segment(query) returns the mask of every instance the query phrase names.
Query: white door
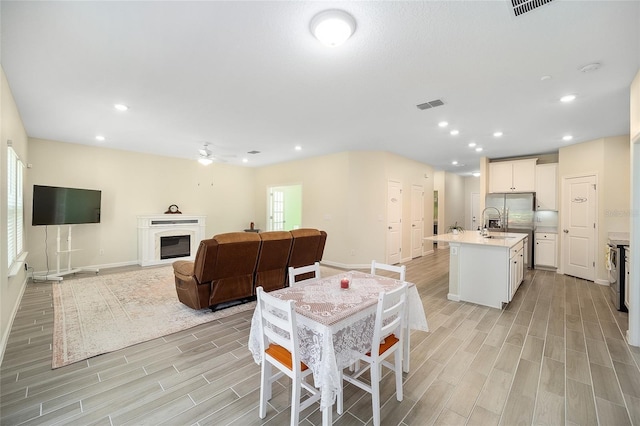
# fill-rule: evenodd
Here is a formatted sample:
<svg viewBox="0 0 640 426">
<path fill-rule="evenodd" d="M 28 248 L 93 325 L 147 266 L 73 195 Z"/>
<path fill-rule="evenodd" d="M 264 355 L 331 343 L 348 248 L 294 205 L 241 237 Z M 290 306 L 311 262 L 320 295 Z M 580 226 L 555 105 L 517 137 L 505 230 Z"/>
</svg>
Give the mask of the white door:
<svg viewBox="0 0 640 426">
<path fill-rule="evenodd" d="M 422 256 L 423 252 L 424 222 L 424 188 L 420 185 L 412 185 L 411 202 L 412 215 L 411 218 L 411 236 L 412 248 L 411 257 L 414 258 Z"/>
<path fill-rule="evenodd" d="M 268 230 L 275 231 L 279 231 L 284 230 L 285 220 L 285 210 L 284 205 L 285 201 L 284 196 L 284 191 L 276 189 L 271 189 L 269 202 L 270 201 Z"/>
<path fill-rule="evenodd" d="M 471 207 L 469 221 L 467 229 L 472 231 L 477 230 L 480 225 L 481 220 L 479 208 L 480 204 L 480 193 L 471 193 Z"/>
<path fill-rule="evenodd" d="M 388 227 L 387 236 L 387 258 L 386 262 L 390 264 L 395 264 L 401 262 L 401 254 L 402 232 L 401 226 L 402 210 L 402 191 L 400 182 L 392 181 L 388 181 L 387 210 L 387 223 Z"/>
<path fill-rule="evenodd" d="M 563 207 L 562 232 L 563 273 L 592 281 L 595 277 L 596 212 L 597 201 L 596 196 L 596 179 L 594 175 L 563 179 L 562 203 Z"/>
</svg>

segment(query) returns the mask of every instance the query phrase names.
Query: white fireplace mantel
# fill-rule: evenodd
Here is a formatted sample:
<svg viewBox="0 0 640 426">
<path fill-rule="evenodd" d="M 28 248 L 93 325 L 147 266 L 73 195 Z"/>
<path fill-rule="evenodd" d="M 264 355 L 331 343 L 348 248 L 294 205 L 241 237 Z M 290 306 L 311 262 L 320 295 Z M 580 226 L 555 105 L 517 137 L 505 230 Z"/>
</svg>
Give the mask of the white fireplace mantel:
<svg viewBox="0 0 640 426">
<path fill-rule="evenodd" d="M 143 215 L 137 217 L 138 223 L 138 261 L 141 266 L 147 266 L 171 263 L 177 260 L 193 260 L 200 242 L 205 236 L 205 220 L 206 216 L 198 215 L 170 214 L 159 214 L 155 215 Z M 164 259 L 160 259 L 160 237 L 179 236 L 182 235 L 190 235 L 190 255 L 187 257 Z"/>
</svg>

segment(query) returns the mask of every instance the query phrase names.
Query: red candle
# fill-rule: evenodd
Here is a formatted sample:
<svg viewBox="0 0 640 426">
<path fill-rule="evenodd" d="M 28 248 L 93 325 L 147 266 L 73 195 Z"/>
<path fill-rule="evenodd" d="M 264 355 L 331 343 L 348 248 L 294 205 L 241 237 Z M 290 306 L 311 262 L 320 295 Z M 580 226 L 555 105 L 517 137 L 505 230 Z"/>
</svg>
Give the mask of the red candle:
<svg viewBox="0 0 640 426">
<path fill-rule="evenodd" d="M 340 282 L 342 290 L 343 289 L 348 289 L 349 287 L 349 279 L 345 277 L 346 278 L 342 278 L 341 282 Z"/>
</svg>

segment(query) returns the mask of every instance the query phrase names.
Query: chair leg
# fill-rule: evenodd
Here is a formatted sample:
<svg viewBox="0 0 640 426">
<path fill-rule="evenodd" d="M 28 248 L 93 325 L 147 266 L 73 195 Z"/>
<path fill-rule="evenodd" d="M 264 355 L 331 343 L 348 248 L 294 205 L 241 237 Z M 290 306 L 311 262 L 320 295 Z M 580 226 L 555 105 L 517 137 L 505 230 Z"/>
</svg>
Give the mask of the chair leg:
<svg viewBox="0 0 640 426">
<path fill-rule="evenodd" d="M 268 361 L 263 359 L 261 371 L 261 379 L 260 398 L 259 417 L 262 419 L 266 417 L 267 402 L 271 397 L 271 390 L 272 386 L 270 378 L 271 376 L 271 367 Z"/>
<path fill-rule="evenodd" d="M 337 412 L 340 416 L 343 412 L 343 383 L 344 385 L 343 378 L 343 373 L 341 369 L 339 372 L 339 386 L 336 397 L 337 401 Z"/>
<path fill-rule="evenodd" d="M 301 377 L 293 375 L 295 376 L 292 379 L 292 388 L 291 411 L 291 426 L 297 426 L 299 422 L 300 409 L 301 387 Z"/>
<path fill-rule="evenodd" d="M 370 371 L 371 381 L 373 418 L 373 422 L 374 426 L 380 426 L 380 373 L 380 368 L 379 364 L 371 365 Z"/>
<path fill-rule="evenodd" d="M 398 348 L 395 352 L 394 357 L 395 355 L 395 367 L 394 369 L 396 385 L 396 398 L 398 402 L 403 400 L 402 376 L 403 356 L 401 348 Z"/>
</svg>

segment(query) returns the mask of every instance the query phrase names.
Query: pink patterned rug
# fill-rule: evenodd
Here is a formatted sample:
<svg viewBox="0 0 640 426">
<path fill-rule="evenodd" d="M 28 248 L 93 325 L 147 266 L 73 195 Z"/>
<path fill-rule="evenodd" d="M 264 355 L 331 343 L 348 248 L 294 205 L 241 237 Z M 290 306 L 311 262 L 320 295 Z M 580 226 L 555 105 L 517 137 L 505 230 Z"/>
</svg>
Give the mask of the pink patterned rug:
<svg viewBox="0 0 640 426">
<path fill-rule="evenodd" d="M 95 356 L 183 330 L 241 312 L 254 309 L 255 302 L 248 303 L 213 312 L 208 309 L 194 310 L 179 302 L 176 295 L 172 267 L 164 267 L 100 276 L 96 276 L 53 283 L 54 327 L 52 368 L 56 368 Z"/>
</svg>

